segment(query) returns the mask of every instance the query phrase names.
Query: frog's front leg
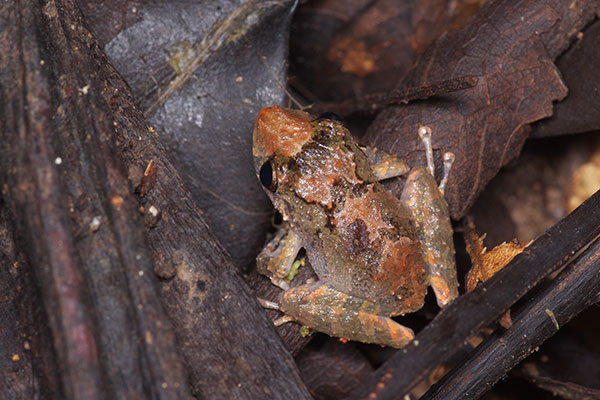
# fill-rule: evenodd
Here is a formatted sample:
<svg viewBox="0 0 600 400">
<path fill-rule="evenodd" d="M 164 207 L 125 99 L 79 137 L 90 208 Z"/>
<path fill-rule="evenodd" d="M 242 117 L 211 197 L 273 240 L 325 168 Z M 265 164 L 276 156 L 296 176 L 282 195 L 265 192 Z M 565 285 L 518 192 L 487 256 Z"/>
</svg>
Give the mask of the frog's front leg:
<svg viewBox="0 0 600 400">
<path fill-rule="evenodd" d="M 449 155 L 445 155 L 444 176 L 439 188 L 433 175 L 434 168 L 430 137 L 431 132 L 428 127 L 420 127 L 419 132 L 425 145 L 428 164 L 428 168 L 419 167 L 412 170 L 408 177 L 400 199 L 411 209 L 417 227 L 419 240 L 428 276 L 440 307 L 445 306 L 458 296 L 458 287 L 455 264 L 453 240 L 453 233 L 447 204 L 443 196 L 443 192 L 453 157 Z"/>
<path fill-rule="evenodd" d="M 296 257 L 302 246 L 300 238 L 290 229 L 288 223 L 280 228 L 272 239 L 263 249 L 257 257 L 256 262 L 258 272 L 270 278 L 273 284 L 285 290 L 290 289 L 286 279 L 290 274 Z"/>
<path fill-rule="evenodd" d="M 391 154 L 373 147 L 367 146 L 361 148 L 365 154 L 369 162 L 371 169 L 375 176 L 379 181 L 405 175 L 410 171 L 410 167 L 400 158 L 396 155 Z"/>
<path fill-rule="evenodd" d="M 412 330 L 401 325 L 381 313 L 380 307 L 372 302 L 343 293 L 318 280 L 288 290 L 283 294 L 280 307 L 283 312 L 298 322 L 312 329 L 337 337 L 368 343 L 372 343 L 399 348 L 403 347 L 415 337 Z"/>
</svg>

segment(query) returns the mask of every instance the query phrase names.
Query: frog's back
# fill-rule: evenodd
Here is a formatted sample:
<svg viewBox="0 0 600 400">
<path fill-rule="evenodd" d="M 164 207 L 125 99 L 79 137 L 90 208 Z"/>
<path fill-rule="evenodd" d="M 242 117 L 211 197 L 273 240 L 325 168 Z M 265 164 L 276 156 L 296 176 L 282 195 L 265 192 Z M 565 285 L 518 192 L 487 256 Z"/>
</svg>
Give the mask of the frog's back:
<svg viewBox="0 0 600 400">
<path fill-rule="evenodd" d="M 426 292 L 427 281 L 423 262 L 414 226 L 411 221 L 410 211 L 397 199 L 387 192 L 378 183 L 364 184 L 360 190 L 355 187 L 350 190 L 344 201 L 331 211 L 329 228 L 321 231 L 306 243 L 307 253 L 320 278 L 339 291 L 379 304 L 382 308 L 382 312 L 392 315 L 402 314 L 420 309 Z"/>
</svg>

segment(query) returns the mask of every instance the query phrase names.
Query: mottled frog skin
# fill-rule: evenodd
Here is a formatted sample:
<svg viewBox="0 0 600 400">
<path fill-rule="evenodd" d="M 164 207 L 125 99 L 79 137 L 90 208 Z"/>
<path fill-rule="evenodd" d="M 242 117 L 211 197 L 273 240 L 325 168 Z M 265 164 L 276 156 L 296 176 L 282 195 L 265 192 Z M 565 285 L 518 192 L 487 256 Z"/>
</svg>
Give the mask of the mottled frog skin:
<svg viewBox="0 0 600 400">
<path fill-rule="evenodd" d="M 256 171 L 266 193 L 283 216 L 285 224 L 257 258 L 257 269 L 285 290 L 280 299 L 280 309 L 288 316 L 311 329 L 347 339 L 401 348 L 414 338 L 414 332 L 389 318 L 421 309 L 428 285 L 432 286 L 440 306 L 444 306 L 458 296 L 451 227 L 446 202 L 431 173 L 421 166 L 411 170 L 398 158 L 373 149 L 362 149 L 342 123 L 331 118 L 314 118 L 302 111 L 271 107 L 261 111 L 255 123 L 253 138 L 253 152 Z M 298 251 L 304 249 L 319 280 L 290 289 L 285 282 Z M 394 197 L 377 182 L 381 179 L 408 174 L 401 200 Z M 429 141 L 424 141 L 429 146 L 428 160 L 433 171 L 433 160 Z"/>
</svg>

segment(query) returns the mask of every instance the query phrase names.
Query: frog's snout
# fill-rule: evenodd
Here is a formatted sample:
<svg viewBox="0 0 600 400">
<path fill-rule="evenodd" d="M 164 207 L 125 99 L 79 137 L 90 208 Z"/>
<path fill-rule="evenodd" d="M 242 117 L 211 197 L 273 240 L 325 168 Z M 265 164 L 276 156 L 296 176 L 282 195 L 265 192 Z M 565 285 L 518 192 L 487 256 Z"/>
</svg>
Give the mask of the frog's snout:
<svg viewBox="0 0 600 400">
<path fill-rule="evenodd" d="M 253 140 L 253 154 L 255 158 L 267 158 L 276 154 L 276 153 L 287 157 L 291 157 L 298 153 L 304 144 L 311 138 L 312 134 L 311 118 L 308 113 L 298 110 L 285 109 L 278 106 L 274 106 L 262 110 L 259 114 L 254 125 Z"/>
</svg>

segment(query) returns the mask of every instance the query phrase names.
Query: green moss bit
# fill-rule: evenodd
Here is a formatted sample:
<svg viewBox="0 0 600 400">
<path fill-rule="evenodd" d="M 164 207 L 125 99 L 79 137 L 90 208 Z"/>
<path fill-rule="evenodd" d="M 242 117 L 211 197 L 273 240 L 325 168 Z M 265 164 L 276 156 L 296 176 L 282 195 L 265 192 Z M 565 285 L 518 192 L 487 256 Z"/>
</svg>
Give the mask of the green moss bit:
<svg viewBox="0 0 600 400">
<path fill-rule="evenodd" d="M 308 327 L 306 326 L 302 326 L 300 330 L 300 333 L 302 337 L 307 337 L 311 335 L 312 335 L 313 331 Z"/>
<path fill-rule="evenodd" d="M 299 268 L 304 266 L 306 262 L 306 258 L 304 257 L 300 259 L 295 261 L 294 262 L 291 268 L 289 273 L 285 278 L 284 280 L 288 283 L 290 283 L 298 273 L 299 269 Z"/>
</svg>

